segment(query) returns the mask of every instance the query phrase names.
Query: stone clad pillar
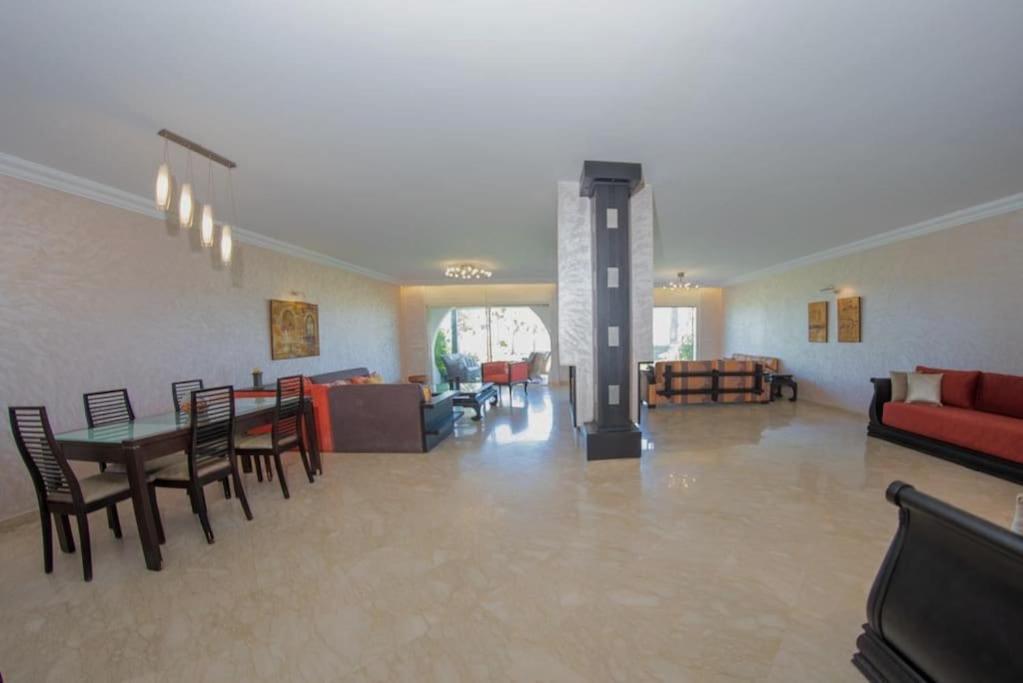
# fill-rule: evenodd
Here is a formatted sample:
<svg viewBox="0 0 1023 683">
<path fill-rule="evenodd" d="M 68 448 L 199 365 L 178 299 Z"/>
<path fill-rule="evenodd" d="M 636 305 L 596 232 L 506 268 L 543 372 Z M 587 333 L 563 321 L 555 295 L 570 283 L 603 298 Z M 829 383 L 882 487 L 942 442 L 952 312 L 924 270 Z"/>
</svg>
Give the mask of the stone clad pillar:
<svg viewBox="0 0 1023 683">
<path fill-rule="evenodd" d="M 652 322 L 652 201 L 648 192 L 637 206 L 642 217 L 639 238 L 633 238 L 632 200 L 643 179 L 640 164 L 586 161 L 578 188 L 579 196 L 570 198 L 571 183 L 559 184 L 558 242 L 559 246 L 559 340 L 564 364 L 576 366 L 577 412 L 578 420 L 586 426 L 587 459 L 632 458 L 641 456 L 641 435 L 633 420 L 636 412 L 636 361 L 647 360 L 652 348 L 650 333 Z M 649 285 L 650 291 L 633 295 L 638 276 L 641 290 Z"/>
</svg>

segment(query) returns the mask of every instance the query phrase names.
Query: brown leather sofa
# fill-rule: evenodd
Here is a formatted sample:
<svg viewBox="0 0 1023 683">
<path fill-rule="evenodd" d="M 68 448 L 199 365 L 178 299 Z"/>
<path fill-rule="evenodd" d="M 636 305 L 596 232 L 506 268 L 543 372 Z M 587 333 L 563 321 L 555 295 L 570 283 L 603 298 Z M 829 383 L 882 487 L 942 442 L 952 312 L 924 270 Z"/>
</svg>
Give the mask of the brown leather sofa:
<svg viewBox="0 0 1023 683">
<path fill-rule="evenodd" d="M 346 370 L 312 376 L 310 390 L 322 429 L 329 429 L 331 450 L 335 452 L 426 452 L 452 433 L 455 419 L 451 394 L 438 396 L 425 401 L 420 384 L 336 384 L 336 382 L 370 374 L 367 368 L 353 368 Z"/>
</svg>

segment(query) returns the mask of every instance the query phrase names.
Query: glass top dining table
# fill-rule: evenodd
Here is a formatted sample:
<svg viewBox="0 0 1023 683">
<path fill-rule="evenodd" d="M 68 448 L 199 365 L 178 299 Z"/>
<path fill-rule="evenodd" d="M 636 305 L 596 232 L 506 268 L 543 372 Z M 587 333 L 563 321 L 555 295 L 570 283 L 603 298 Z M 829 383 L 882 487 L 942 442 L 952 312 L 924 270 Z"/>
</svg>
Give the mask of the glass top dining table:
<svg viewBox="0 0 1023 683">
<path fill-rule="evenodd" d="M 81 443 L 108 444 L 118 444 L 128 441 L 133 441 L 176 432 L 188 428 L 190 423 L 190 413 L 171 411 L 149 416 L 139 417 L 132 421 L 115 423 L 65 432 L 55 435 L 56 441 L 71 441 Z M 275 396 L 265 398 L 235 398 L 235 414 L 236 418 L 275 407 Z"/>
<path fill-rule="evenodd" d="M 162 568 L 162 555 L 156 531 L 154 511 L 150 500 L 144 464 L 147 460 L 187 449 L 191 418 L 190 413 L 171 411 L 154 415 L 139 417 L 131 421 L 69 431 L 55 435 L 67 459 L 123 464 L 131 487 L 133 504 L 147 569 L 158 571 Z M 276 396 L 235 398 L 236 429 L 245 430 L 270 424 L 276 405 Z M 316 424 L 311 402 L 306 399 L 303 419 L 308 421 L 309 427 L 305 432 L 309 439 L 310 455 L 316 470 L 323 473 L 316 435 Z"/>
</svg>

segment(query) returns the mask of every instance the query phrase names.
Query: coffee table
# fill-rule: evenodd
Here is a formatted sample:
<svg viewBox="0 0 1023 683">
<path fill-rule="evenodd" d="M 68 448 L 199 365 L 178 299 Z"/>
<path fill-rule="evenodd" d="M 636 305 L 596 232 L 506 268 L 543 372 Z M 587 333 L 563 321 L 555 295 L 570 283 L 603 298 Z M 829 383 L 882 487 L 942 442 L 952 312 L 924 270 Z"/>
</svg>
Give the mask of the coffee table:
<svg viewBox="0 0 1023 683">
<path fill-rule="evenodd" d="M 462 382 L 458 383 L 443 383 L 434 387 L 432 391 L 436 395 L 450 390 L 454 392 L 453 405 L 460 407 L 472 408 L 476 414 L 471 419 L 478 422 L 482 417 L 484 407 L 487 402 L 492 406 L 496 405 L 498 401 L 498 390 L 495 384 L 490 382 Z"/>
</svg>

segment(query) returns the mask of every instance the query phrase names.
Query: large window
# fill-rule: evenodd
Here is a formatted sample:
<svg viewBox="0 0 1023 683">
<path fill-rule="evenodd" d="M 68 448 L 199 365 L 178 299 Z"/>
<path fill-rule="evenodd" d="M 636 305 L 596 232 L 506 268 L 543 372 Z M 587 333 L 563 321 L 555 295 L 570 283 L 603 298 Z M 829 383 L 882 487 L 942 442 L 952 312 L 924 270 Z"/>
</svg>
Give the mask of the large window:
<svg viewBox="0 0 1023 683">
<path fill-rule="evenodd" d="M 504 307 L 471 307 L 450 309 L 442 320 L 434 341 L 434 355 L 438 370 L 444 372 L 440 359 L 443 354 L 457 352 L 466 354 L 481 362 L 524 359 L 533 351 L 551 351 L 551 339 L 545 324 L 530 306 L 508 306 Z"/>
<path fill-rule="evenodd" d="M 694 360 L 696 356 L 696 307 L 655 307 L 653 311 L 653 333 L 654 355 L 656 360 Z"/>
</svg>

